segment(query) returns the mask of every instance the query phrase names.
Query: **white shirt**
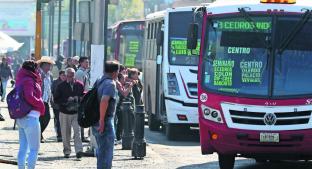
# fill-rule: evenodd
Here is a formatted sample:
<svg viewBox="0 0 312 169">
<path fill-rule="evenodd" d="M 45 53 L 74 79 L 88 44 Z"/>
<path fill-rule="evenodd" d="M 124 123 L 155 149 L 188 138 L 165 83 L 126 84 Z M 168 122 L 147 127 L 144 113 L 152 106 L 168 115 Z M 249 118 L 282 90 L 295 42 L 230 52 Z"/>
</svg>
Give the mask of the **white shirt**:
<svg viewBox="0 0 312 169">
<path fill-rule="evenodd" d="M 45 77 L 41 80 L 43 80 L 43 90 L 42 88 L 43 96 L 43 101 L 47 103 L 48 103 L 51 97 L 51 90 L 52 80 L 49 73 L 45 73 L 41 70 L 42 77 Z"/>
</svg>

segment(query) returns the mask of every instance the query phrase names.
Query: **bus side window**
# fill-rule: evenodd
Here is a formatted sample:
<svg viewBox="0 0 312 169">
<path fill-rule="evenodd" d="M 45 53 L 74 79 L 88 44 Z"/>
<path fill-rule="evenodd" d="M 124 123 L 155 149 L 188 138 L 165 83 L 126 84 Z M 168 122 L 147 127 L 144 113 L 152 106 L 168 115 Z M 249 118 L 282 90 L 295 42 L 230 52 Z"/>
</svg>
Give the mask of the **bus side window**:
<svg viewBox="0 0 312 169">
<path fill-rule="evenodd" d="M 159 48 L 162 47 L 163 41 L 163 36 L 164 38 L 163 31 L 161 29 L 162 24 L 160 21 L 158 24 L 156 37 L 157 41 L 157 45 Z"/>
<path fill-rule="evenodd" d="M 149 22 L 148 27 L 147 39 L 150 39 L 150 34 L 151 28 L 151 24 Z"/>
</svg>

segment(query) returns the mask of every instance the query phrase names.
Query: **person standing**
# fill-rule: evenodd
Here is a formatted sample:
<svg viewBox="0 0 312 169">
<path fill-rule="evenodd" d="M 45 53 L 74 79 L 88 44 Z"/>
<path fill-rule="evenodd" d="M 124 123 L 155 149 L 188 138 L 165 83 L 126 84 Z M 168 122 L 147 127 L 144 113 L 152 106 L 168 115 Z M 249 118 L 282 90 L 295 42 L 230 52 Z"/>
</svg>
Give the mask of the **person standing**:
<svg viewBox="0 0 312 169">
<path fill-rule="evenodd" d="M 46 56 L 42 56 L 40 60 L 38 61 L 37 61 L 40 67 L 40 71 L 42 80 L 42 90 L 43 94 L 42 95 L 45 107 L 45 115 L 40 117 L 41 133 L 41 143 L 44 143 L 45 141 L 43 135 L 43 133 L 47 127 L 49 123 L 51 117 L 50 115 L 49 104 L 52 94 L 51 90 L 53 78 L 50 72 L 52 68 L 52 64 L 53 66 L 55 63 L 50 57 Z"/>
<path fill-rule="evenodd" d="M 89 59 L 86 57 L 80 57 L 79 62 L 79 67 L 77 71 L 75 76 L 76 80 L 78 80 L 83 83 L 84 87 L 84 91 L 86 94 L 88 90 L 89 92 L 90 81 L 89 70 Z M 90 141 L 86 139 L 84 135 L 84 128 L 81 128 L 81 137 L 83 142 L 88 142 Z"/>
<path fill-rule="evenodd" d="M 66 81 L 65 81 L 58 85 L 56 90 L 55 97 L 55 102 L 60 105 L 60 116 L 59 114 L 62 137 L 64 157 L 69 158 L 71 151 L 71 147 L 70 143 L 71 137 L 71 128 L 73 128 L 74 134 L 74 143 L 76 155 L 78 159 L 82 157 L 83 149 L 82 142 L 80 136 L 80 128 L 78 124 L 78 111 L 79 101 L 81 100 L 84 91 L 83 84 L 75 79 L 75 70 L 72 68 L 67 68 L 65 72 L 66 76 Z"/>
<path fill-rule="evenodd" d="M 2 63 L 0 65 L 0 74 L 2 86 L 3 93 L 2 94 L 1 101 L 4 102 L 6 95 L 7 81 L 8 83 L 9 78 L 13 79 L 12 70 L 9 64 L 8 65 L 8 61 L 6 57 L 3 57 L 2 59 Z"/>
<path fill-rule="evenodd" d="M 76 72 L 78 69 L 74 63 L 75 61 L 74 62 L 73 58 L 67 58 L 66 64 L 67 64 L 66 68 L 73 68 Z"/>
<path fill-rule="evenodd" d="M 114 116 L 116 108 L 117 96 L 116 82 L 119 71 L 119 63 L 114 61 L 107 61 L 105 64 L 105 73 L 95 84 L 100 86 L 98 88 L 98 93 L 100 104 L 100 117 L 99 122 L 92 127 L 92 131 L 96 139 L 98 145 L 97 154 L 97 169 L 108 169 L 112 168 L 112 164 L 114 147 L 115 134 L 114 129 Z"/>
<path fill-rule="evenodd" d="M 51 105 L 53 109 L 54 115 L 54 124 L 56 132 L 57 138 L 57 142 L 62 142 L 61 129 L 60 125 L 59 116 L 60 109 L 59 105 L 55 103 L 54 98 L 54 97 L 56 94 L 56 89 L 58 85 L 66 80 L 65 71 L 61 70 L 60 72 L 59 70 L 59 75 L 58 79 L 54 80 L 52 84 L 52 93 L 53 99 L 51 101 Z"/>
<path fill-rule="evenodd" d="M 23 85 L 23 92 L 25 101 L 32 106 L 32 110 L 24 117 L 16 120 L 16 122 L 19 127 L 19 143 L 20 145 L 18 155 L 18 169 L 25 169 L 26 154 L 28 153 L 27 163 L 28 169 L 34 169 L 36 164 L 37 159 L 40 146 L 40 129 L 39 116 L 43 116 L 45 112 L 45 107 L 42 98 L 41 83 L 42 83 L 40 75 L 37 70 L 37 63 L 29 60 L 24 62 L 22 67 L 19 71 L 17 75 L 16 82 L 16 86 Z"/>
<path fill-rule="evenodd" d="M 129 70 L 129 74 L 128 78 L 132 80 L 134 84 L 132 88 L 132 91 L 134 99 L 134 106 L 138 105 L 142 105 L 143 103 L 142 94 L 143 90 L 143 86 L 139 78 L 140 73 L 137 68 L 133 68 Z"/>
</svg>

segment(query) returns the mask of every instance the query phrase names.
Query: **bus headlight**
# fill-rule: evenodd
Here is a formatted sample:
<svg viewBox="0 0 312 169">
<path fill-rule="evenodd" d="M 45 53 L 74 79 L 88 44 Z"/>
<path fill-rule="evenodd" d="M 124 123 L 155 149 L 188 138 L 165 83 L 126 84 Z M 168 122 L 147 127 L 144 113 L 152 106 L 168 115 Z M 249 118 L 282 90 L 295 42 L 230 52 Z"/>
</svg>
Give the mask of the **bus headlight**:
<svg viewBox="0 0 312 169">
<path fill-rule="evenodd" d="M 223 121 L 220 111 L 219 111 L 215 109 L 213 109 L 204 105 L 201 105 L 201 109 L 204 117 L 205 119 L 219 123 L 223 123 Z"/>
<path fill-rule="evenodd" d="M 177 79 L 175 73 L 167 73 L 168 89 L 168 94 L 171 95 L 180 95 L 179 87 Z"/>
</svg>

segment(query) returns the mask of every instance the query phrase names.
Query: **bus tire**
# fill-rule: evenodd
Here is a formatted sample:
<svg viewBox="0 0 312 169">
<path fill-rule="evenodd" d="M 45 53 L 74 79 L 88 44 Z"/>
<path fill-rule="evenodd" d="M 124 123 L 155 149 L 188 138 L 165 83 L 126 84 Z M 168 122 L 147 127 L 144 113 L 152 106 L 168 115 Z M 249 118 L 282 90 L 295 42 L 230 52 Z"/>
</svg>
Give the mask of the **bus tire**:
<svg viewBox="0 0 312 169">
<path fill-rule="evenodd" d="M 167 123 L 165 129 L 166 129 L 165 132 L 166 136 L 168 140 L 176 140 L 177 138 L 178 129 L 178 125 L 172 124 Z"/>
<path fill-rule="evenodd" d="M 150 90 L 149 88 L 148 93 L 148 125 L 150 130 L 153 131 L 158 131 L 160 127 L 160 122 L 156 117 L 156 115 L 152 113 L 152 104 Z"/>
<path fill-rule="evenodd" d="M 148 116 L 148 125 L 150 130 L 153 131 L 158 131 L 160 127 L 160 122 L 157 120 L 155 115 L 150 113 Z"/>
<path fill-rule="evenodd" d="M 222 154 L 218 154 L 219 160 L 219 165 L 220 169 L 233 169 L 234 167 L 235 160 L 235 156 L 231 154 L 226 154 L 228 155 Z"/>
</svg>

